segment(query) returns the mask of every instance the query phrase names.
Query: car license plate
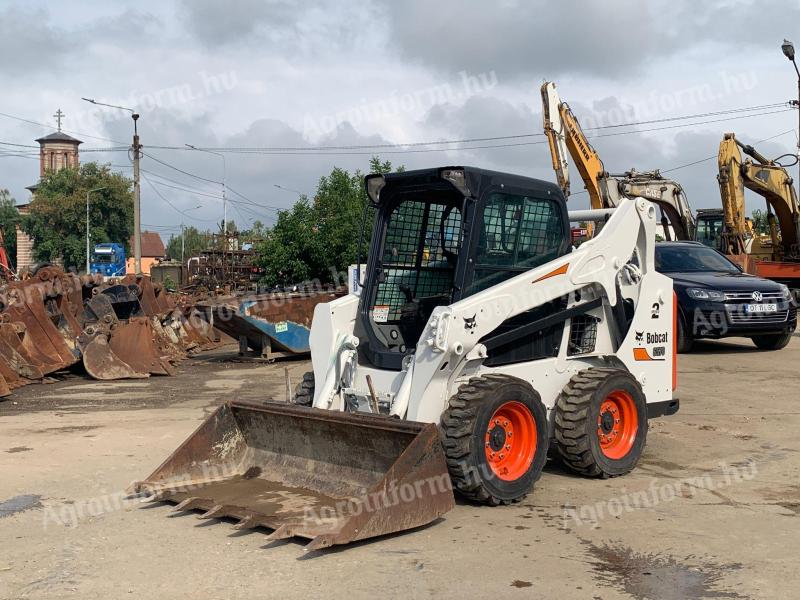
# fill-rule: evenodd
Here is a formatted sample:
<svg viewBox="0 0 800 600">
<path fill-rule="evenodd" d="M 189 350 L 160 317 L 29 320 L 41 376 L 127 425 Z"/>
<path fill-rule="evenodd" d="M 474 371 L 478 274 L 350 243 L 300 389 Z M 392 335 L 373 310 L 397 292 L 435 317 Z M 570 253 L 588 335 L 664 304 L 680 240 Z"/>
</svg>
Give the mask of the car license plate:
<svg viewBox="0 0 800 600">
<path fill-rule="evenodd" d="M 777 312 L 777 306 L 774 302 L 769 304 L 749 304 L 745 305 L 745 313 L 768 313 Z"/>
</svg>

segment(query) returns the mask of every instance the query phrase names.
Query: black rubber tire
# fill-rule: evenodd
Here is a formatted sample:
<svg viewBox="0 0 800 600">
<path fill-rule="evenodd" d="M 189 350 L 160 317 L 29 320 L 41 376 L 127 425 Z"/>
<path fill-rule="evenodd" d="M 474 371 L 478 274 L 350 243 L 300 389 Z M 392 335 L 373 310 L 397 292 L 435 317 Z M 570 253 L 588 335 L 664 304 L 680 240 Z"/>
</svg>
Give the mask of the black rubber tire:
<svg viewBox="0 0 800 600">
<path fill-rule="evenodd" d="M 751 339 L 758 348 L 764 350 L 778 350 L 786 347 L 791 340 L 793 333 L 781 333 L 783 334 L 760 335 L 751 337 Z"/>
<path fill-rule="evenodd" d="M 304 374 L 300 383 L 296 386 L 294 396 L 292 400 L 292 404 L 303 406 L 311 407 L 313 402 L 315 390 L 315 381 L 313 372 L 309 371 Z"/>
<path fill-rule="evenodd" d="M 648 424 L 646 401 L 640 385 L 632 375 L 625 370 L 613 368 L 590 368 L 574 375 L 558 397 L 555 407 L 555 436 L 559 452 L 566 466 L 577 473 L 592 477 L 612 477 L 626 474 L 635 467 L 645 447 Z M 624 457 L 617 459 L 608 458 L 602 451 L 597 431 L 601 405 L 611 392 L 621 389 L 631 395 L 637 412 L 637 430 L 632 447 Z"/>
<path fill-rule="evenodd" d="M 441 420 L 442 441 L 454 489 L 467 499 L 480 503 L 495 506 L 519 501 L 531 491 L 534 483 L 538 480 L 546 461 L 549 443 L 546 410 L 539 395 L 528 382 L 511 376 L 499 374 L 490 374 L 474 378 L 460 387 L 457 393 L 451 397 Z M 490 419 L 498 408 L 509 401 L 517 401 L 525 405 L 533 417 L 536 428 L 536 449 L 530 465 L 523 475 L 511 481 L 501 479 L 492 470 L 486 458 L 485 438 Z"/>
<path fill-rule="evenodd" d="M 677 317 L 676 345 L 677 353 L 687 353 L 691 352 L 694 343 L 694 339 L 688 329 L 682 311 L 679 310 Z"/>
</svg>

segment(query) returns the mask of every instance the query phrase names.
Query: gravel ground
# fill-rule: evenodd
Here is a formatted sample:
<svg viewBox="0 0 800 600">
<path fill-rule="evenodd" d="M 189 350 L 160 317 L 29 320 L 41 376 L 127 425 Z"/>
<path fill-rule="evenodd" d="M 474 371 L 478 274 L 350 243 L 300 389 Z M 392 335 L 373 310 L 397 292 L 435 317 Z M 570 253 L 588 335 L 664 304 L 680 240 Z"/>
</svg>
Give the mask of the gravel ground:
<svg viewBox="0 0 800 600">
<path fill-rule="evenodd" d="M 123 489 L 133 480 L 147 476 L 222 400 L 286 398 L 286 371 L 295 384 L 309 365 L 304 360 L 275 363 L 238 362 L 232 349 L 219 350 L 185 361 L 176 377 L 99 384 L 71 374 L 52 384 L 26 387 L 0 403 L 0 598 L 110 598 L 136 596 L 184 598 L 439 597 L 489 598 L 795 598 L 800 559 L 800 411 L 798 407 L 800 338 L 780 352 L 759 352 L 746 340 L 699 344 L 696 352 L 679 360 L 681 412 L 652 422 L 646 452 L 638 468 L 628 476 L 604 481 L 580 478 L 549 464 L 535 491 L 520 504 L 496 509 L 462 503 L 436 523 L 417 530 L 325 552 L 304 554 L 300 541 L 265 542 L 265 530 L 235 532 L 227 520 L 198 521 L 192 514 L 173 515 L 169 505 L 121 501 Z"/>
</svg>

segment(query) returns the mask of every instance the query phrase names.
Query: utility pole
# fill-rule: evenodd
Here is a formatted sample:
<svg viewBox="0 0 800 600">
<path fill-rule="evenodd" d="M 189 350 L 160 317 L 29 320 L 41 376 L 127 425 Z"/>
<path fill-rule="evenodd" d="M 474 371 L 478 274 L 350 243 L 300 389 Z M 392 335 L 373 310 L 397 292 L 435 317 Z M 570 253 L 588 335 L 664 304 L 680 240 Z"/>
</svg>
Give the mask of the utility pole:
<svg viewBox="0 0 800 600">
<path fill-rule="evenodd" d="M 135 110 L 127 107 L 99 102 L 93 99 L 82 97 L 81 99 L 96 105 L 119 109 L 130 112 L 134 123 L 134 130 L 132 150 L 133 155 L 131 159 L 133 163 L 134 189 L 134 264 L 136 275 L 142 274 L 141 263 L 141 203 L 140 168 L 141 146 L 138 134 L 137 122 L 140 116 Z"/>
<path fill-rule="evenodd" d="M 133 150 L 133 166 L 134 188 L 134 260 L 135 272 L 137 276 L 142 273 L 141 264 L 141 200 L 140 165 L 141 147 L 138 133 L 137 122 L 140 115 L 133 111 L 132 116 L 134 123 Z"/>
<path fill-rule="evenodd" d="M 106 187 L 99 187 L 87 191 L 86 194 L 86 275 L 90 274 L 90 218 L 89 207 L 90 193 L 106 189 Z"/>
<path fill-rule="evenodd" d="M 797 74 L 798 80 L 798 97 L 796 101 L 792 101 L 798 112 L 797 152 L 798 168 L 798 177 L 797 181 L 798 191 L 798 196 L 800 199 L 800 70 L 795 60 L 795 50 L 792 42 L 785 39 L 781 47 L 784 55 L 791 61 Z"/>
</svg>

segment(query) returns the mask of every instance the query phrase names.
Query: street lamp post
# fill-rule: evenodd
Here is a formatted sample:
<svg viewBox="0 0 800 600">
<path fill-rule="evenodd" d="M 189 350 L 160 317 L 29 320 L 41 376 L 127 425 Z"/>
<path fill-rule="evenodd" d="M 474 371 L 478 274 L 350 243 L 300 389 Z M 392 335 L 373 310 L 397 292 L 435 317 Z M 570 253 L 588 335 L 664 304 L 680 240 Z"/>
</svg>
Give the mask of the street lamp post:
<svg viewBox="0 0 800 600">
<path fill-rule="evenodd" d="M 226 158 L 224 154 L 197 147 L 188 143 L 184 145 L 193 150 L 203 152 L 221 157 L 223 162 L 222 192 L 223 208 L 223 240 L 226 240 L 227 232 L 227 210 L 226 187 Z M 227 245 L 227 241 L 223 242 Z"/>
<path fill-rule="evenodd" d="M 134 259 L 135 271 L 138 276 L 142 273 L 141 266 L 141 200 L 140 169 L 141 147 L 138 132 L 137 122 L 140 116 L 135 110 L 127 107 L 99 102 L 93 99 L 82 97 L 82 100 L 89 102 L 96 105 L 109 107 L 127 111 L 131 113 L 134 125 L 134 131 L 132 147 L 133 155 L 134 203 Z"/>
<path fill-rule="evenodd" d="M 798 170 L 798 178 L 797 182 L 798 188 L 798 195 L 800 198 L 800 70 L 795 60 L 795 50 L 792 42 L 785 39 L 781 47 L 784 55 L 792 62 L 798 77 L 798 99 L 792 102 L 798 110 L 798 131 L 797 148 Z"/>
<path fill-rule="evenodd" d="M 91 193 L 107 189 L 105 186 L 92 189 L 86 192 L 86 275 L 90 274 L 90 218 L 89 207 L 90 195 Z"/>
</svg>

